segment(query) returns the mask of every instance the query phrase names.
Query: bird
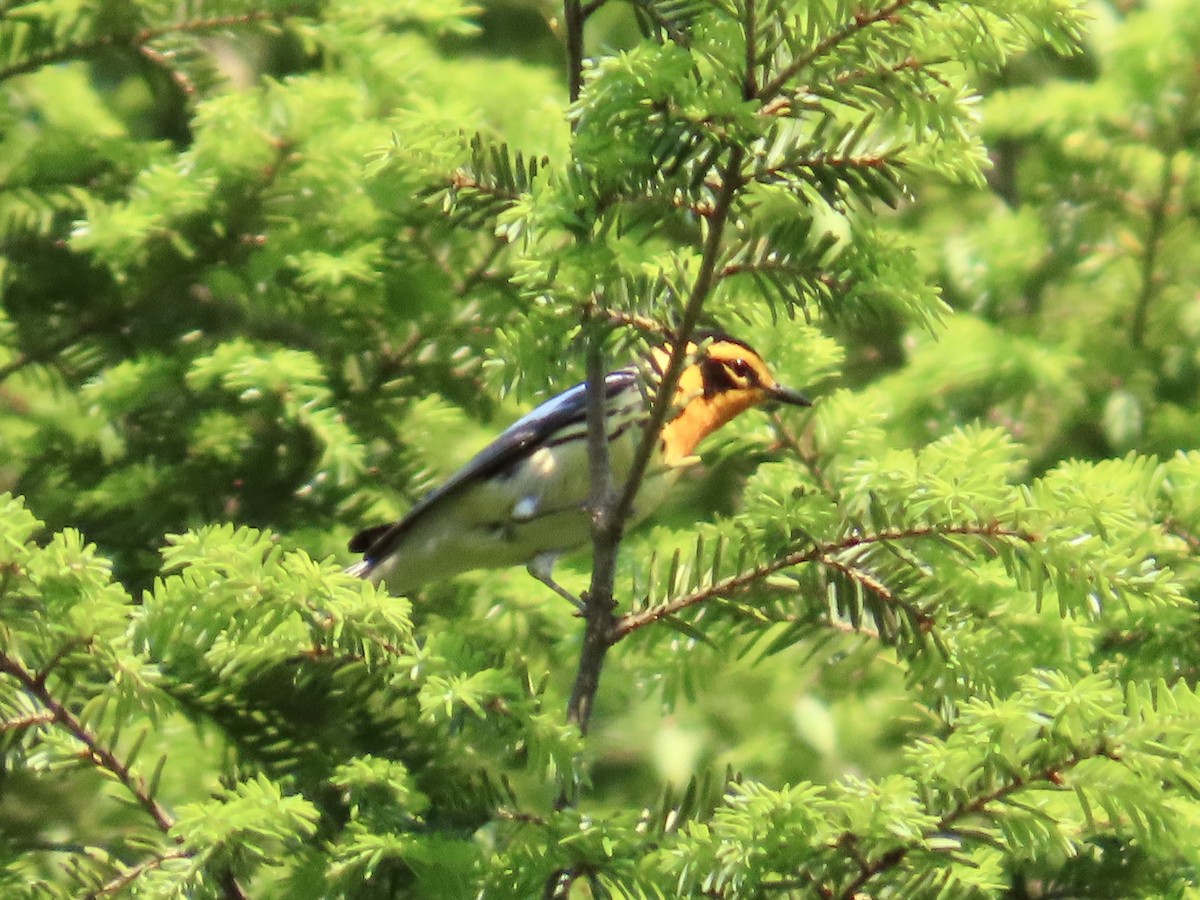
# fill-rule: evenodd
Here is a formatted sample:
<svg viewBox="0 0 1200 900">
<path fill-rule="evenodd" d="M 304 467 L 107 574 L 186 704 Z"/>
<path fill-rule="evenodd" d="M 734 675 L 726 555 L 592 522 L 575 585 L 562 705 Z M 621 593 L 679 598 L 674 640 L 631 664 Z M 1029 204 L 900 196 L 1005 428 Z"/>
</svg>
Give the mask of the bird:
<svg viewBox="0 0 1200 900">
<path fill-rule="evenodd" d="M 588 459 L 587 382 L 556 395 L 513 423 L 447 480 L 414 505 L 400 520 L 362 529 L 349 542 L 349 550 L 364 557 L 345 571 L 383 586 L 392 594 L 405 596 L 421 586 L 472 570 L 503 568 L 524 564 L 531 575 L 579 607 L 581 602 L 552 579 L 552 569 L 556 558 L 589 542 L 591 535 L 591 472 Z M 626 524 L 629 528 L 646 518 L 662 501 L 682 470 L 699 461 L 694 452 L 702 439 L 748 409 L 769 402 L 810 407 L 808 397 L 777 382 L 760 355 L 750 345 L 721 331 L 698 332 L 688 343 L 688 359 Z M 605 375 L 605 426 L 612 483 L 620 488 L 629 472 L 652 408 L 652 387 L 669 365 L 670 343 L 652 348 L 647 366 L 630 366 Z"/>
</svg>

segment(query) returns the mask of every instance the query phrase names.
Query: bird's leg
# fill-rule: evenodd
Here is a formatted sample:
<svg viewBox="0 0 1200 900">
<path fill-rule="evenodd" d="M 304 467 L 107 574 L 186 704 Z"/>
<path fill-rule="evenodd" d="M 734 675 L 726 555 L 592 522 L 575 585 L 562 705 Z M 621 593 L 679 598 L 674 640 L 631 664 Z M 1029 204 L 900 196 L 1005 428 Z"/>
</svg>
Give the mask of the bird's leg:
<svg viewBox="0 0 1200 900">
<path fill-rule="evenodd" d="M 551 573 L 558 554 L 544 553 L 536 556 L 526 566 L 528 573 L 537 580 L 571 603 L 581 615 L 585 611 L 585 605 L 580 599 L 557 583 L 552 577 Z"/>
</svg>

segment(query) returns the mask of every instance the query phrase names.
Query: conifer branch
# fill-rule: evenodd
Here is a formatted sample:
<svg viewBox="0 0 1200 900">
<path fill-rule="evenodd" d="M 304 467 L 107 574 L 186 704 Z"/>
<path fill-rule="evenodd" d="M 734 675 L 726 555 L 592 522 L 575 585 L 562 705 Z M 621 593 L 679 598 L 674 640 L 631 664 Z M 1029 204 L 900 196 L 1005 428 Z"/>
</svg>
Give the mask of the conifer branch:
<svg viewBox="0 0 1200 900">
<path fill-rule="evenodd" d="M 819 58 L 832 50 L 846 40 L 876 24 L 891 19 L 916 0 L 893 0 L 893 2 L 872 12 L 860 12 L 855 14 L 852 21 L 845 23 L 841 28 L 834 30 L 808 52 L 794 59 L 758 91 L 757 98 L 765 102 L 769 102 L 783 91 L 789 81 Z"/>
<path fill-rule="evenodd" d="M 19 731 L 48 724 L 53 724 L 55 720 L 54 714 L 48 711 L 43 711 L 0 722 L 0 734 Z"/>
<path fill-rule="evenodd" d="M 741 170 L 746 151 L 739 147 L 735 147 L 722 171 L 719 191 L 711 214 L 707 217 L 708 227 L 699 268 L 679 322 L 674 331 L 669 360 L 657 388 L 653 405 L 628 477 L 613 513 L 622 522 L 627 519 L 664 425 L 675 403 L 675 392 L 689 357 L 688 343 L 697 326 L 704 305 L 717 282 L 718 264 L 722 249 L 725 229 L 731 214 L 734 199 L 746 184 Z"/>
<path fill-rule="evenodd" d="M 99 51 L 111 49 L 130 51 L 145 57 L 157 65 L 165 65 L 165 59 L 155 51 L 147 53 L 147 44 L 164 37 L 176 35 L 197 34 L 271 20 L 280 21 L 300 13 L 302 8 L 298 6 L 280 10 L 257 10 L 236 14 L 188 20 L 155 27 L 147 27 L 130 34 L 120 35 L 114 34 L 104 35 L 88 40 L 66 45 L 31 56 L 21 61 L 0 69 L 0 82 L 35 71 L 48 65 L 87 56 Z"/>
<path fill-rule="evenodd" d="M 926 831 L 926 836 L 954 831 L 954 826 L 959 820 L 982 812 L 991 804 L 1002 801 L 1023 789 L 1046 784 L 1061 786 L 1063 773 L 1069 771 L 1085 761 L 1097 758 L 1117 759 L 1108 746 L 1102 742 L 1093 747 L 1073 752 L 1065 759 L 1027 776 L 1016 774 L 1011 780 L 991 791 L 963 802 L 941 817 L 936 826 Z M 849 851 L 860 867 L 860 873 L 840 892 L 830 892 L 829 896 L 836 896 L 844 900 L 854 900 L 862 895 L 862 889 L 873 879 L 899 865 L 913 849 L 911 845 L 900 846 L 887 851 L 874 860 L 863 859 L 854 850 L 857 844 L 852 835 L 845 835 L 838 845 Z"/>
<path fill-rule="evenodd" d="M 893 606 L 903 610 L 922 632 L 928 632 L 934 627 L 935 621 L 928 613 L 906 600 L 872 574 L 856 566 L 847 564 L 826 553 L 817 559 L 821 564 L 842 574 L 882 600 L 889 606 Z"/>
<path fill-rule="evenodd" d="M 167 834 L 175 824 L 173 818 L 149 793 L 145 783 L 69 710 L 52 695 L 41 677 L 25 668 L 19 661 L 0 651 L 0 673 L 11 676 L 52 715 L 53 721 L 63 727 L 86 748 L 88 761 L 116 778 L 151 817 L 160 831 Z"/>
<path fill-rule="evenodd" d="M 675 402 L 674 394 L 689 356 L 687 344 L 698 323 L 703 306 L 715 284 L 725 229 L 736 197 L 744 184 L 740 173 L 745 151 L 734 147 L 723 170 L 721 185 L 708 228 L 699 269 L 671 342 L 670 358 L 657 388 L 656 394 L 625 484 L 616 494 L 608 485 L 609 475 L 601 475 L 598 460 L 592 459 L 592 498 L 606 498 L 602 507 L 593 507 L 593 572 L 586 602 L 584 643 L 568 708 L 568 720 L 575 723 L 586 733 L 606 651 L 619 639 L 613 594 L 617 552 L 637 494 L 667 418 Z M 598 336 L 593 334 L 589 341 L 588 376 L 588 400 L 589 454 L 603 438 L 603 377 Z M 607 452 L 602 465 L 607 470 Z"/>
<path fill-rule="evenodd" d="M 1182 136 L 1190 133 L 1197 108 L 1197 93 L 1200 88 L 1200 71 L 1193 65 L 1191 78 L 1183 94 L 1180 109 L 1173 125 L 1173 132 L 1160 149 L 1162 156 L 1158 190 L 1148 210 L 1149 220 L 1140 262 L 1140 288 L 1133 313 L 1130 331 L 1130 343 L 1135 348 L 1141 348 L 1144 343 L 1150 307 L 1161 289 L 1160 277 L 1157 271 L 1159 257 L 1168 226 L 1168 215 L 1172 194 L 1175 187 L 1174 162 L 1183 142 Z"/>
<path fill-rule="evenodd" d="M 176 850 L 154 856 L 128 869 L 99 888 L 86 894 L 87 900 L 91 900 L 119 893 L 131 884 L 142 875 L 159 868 L 165 864 L 172 861 L 189 858 L 192 854 L 182 850 Z"/>
<path fill-rule="evenodd" d="M 0 674 L 10 675 L 35 699 L 44 707 L 52 722 L 61 726 L 87 750 L 84 759 L 115 778 L 128 792 L 153 821 L 158 830 L 167 835 L 177 844 L 183 844 L 182 836 L 169 834 L 175 823 L 174 818 L 151 794 L 145 781 L 139 776 L 108 747 L 73 713 L 51 694 L 42 675 L 29 670 L 12 656 L 0 651 Z M 246 896 L 236 879 L 229 871 L 219 876 L 225 896 L 231 900 L 243 900 Z"/>
<path fill-rule="evenodd" d="M 664 325 L 656 319 L 603 306 L 592 300 L 585 309 L 586 316 L 604 319 L 613 324 L 633 328 L 643 333 L 664 340 L 669 340 L 673 335 L 673 330 Z"/>
<path fill-rule="evenodd" d="M 882 636 L 878 630 L 862 624 L 857 625 L 832 618 L 815 619 L 792 614 L 773 614 L 753 605 L 733 602 L 721 597 L 715 597 L 713 601 L 734 614 L 762 625 L 796 625 L 809 623 L 821 626 L 843 634 L 868 638 L 874 640 L 880 640 Z"/>
<path fill-rule="evenodd" d="M 617 622 L 612 638 L 615 643 L 637 630 L 695 605 L 745 589 L 782 570 L 806 563 L 823 560 L 834 554 L 861 547 L 895 541 L 947 535 L 974 535 L 982 537 L 1008 538 L 1032 543 L 1034 539 L 1033 535 L 995 524 L 981 525 L 966 524 L 921 526 L 905 529 L 887 529 L 867 535 L 854 534 L 839 540 L 792 552 L 756 567 L 720 580 L 707 587 L 689 593 L 657 606 L 624 615 Z"/>
<path fill-rule="evenodd" d="M 1189 529 L 1173 517 L 1167 517 L 1163 522 L 1163 527 L 1167 532 L 1184 541 L 1192 551 L 1200 551 L 1200 534 L 1195 533 Z"/>
<path fill-rule="evenodd" d="M 636 11 L 641 12 L 675 44 L 681 47 L 687 47 L 691 45 L 686 33 L 660 13 L 654 0 L 632 0 L 632 5 Z"/>
<path fill-rule="evenodd" d="M 829 154 L 821 153 L 811 156 L 790 158 L 782 165 L 763 168 L 754 173 L 755 180 L 763 181 L 775 176 L 787 175 L 800 171 L 811 171 L 823 168 L 829 168 L 846 171 L 861 170 L 883 170 L 892 165 L 900 165 L 892 161 L 901 148 L 893 148 L 887 152 L 867 154 Z"/>
<path fill-rule="evenodd" d="M 937 65 L 944 65 L 952 61 L 950 57 L 939 57 L 927 60 L 922 60 L 911 55 L 900 60 L 871 68 L 860 68 L 848 70 L 838 75 L 833 81 L 841 88 L 872 79 L 880 79 L 907 71 L 924 73 L 945 87 L 951 86 L 948 80 L 932 72 L 931 67 Z"/>
<path fill-rule="evenodd" d="M 754 99 L 758 91 L 757 67 L 758 63 L 758 44 L 756 0 L 743 0 L 742 19 L 742 25 L 745 38 L 745 54 L 742 90 L 744 99 L 748 101 Z"/>
</svg>

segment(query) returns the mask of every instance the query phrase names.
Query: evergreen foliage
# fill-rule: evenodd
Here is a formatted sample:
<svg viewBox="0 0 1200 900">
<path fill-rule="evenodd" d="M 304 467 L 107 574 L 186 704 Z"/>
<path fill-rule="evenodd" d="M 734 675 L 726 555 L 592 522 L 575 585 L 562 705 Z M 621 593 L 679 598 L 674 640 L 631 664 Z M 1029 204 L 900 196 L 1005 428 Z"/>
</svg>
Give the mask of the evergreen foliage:
<svg viewBox="0 0 1200 900">
<path fill-rule="evenodd" d="M 0 894 L 15 897 L 1150 897 L 1200 893 L 1200 449 L 1200 306 L 1195 262 L 1200 26 L 1184 0 L 1113 3 L 1076 0 L 654 0 L 476 7 L 413 0 L 0 1 L 0 554 Z M 472 573 L 399 599 L 344 574 L 347 536 L 398 515 L 528 405 L 658 341 L 716 323 L 756 345 L 782 380 L 821 398 L 811 413 L 750 413 L 723 429 L 653 523 L 622 537 L 611 584 L 618 609 L 584 618 L 519 572 Z M 595 552 L 566 560 L 563 582 L 598 597 L 607 553 L 599 527 Z M 594 710 L 572 682 L 590 668 L 600 683 Z"/>
</svg>

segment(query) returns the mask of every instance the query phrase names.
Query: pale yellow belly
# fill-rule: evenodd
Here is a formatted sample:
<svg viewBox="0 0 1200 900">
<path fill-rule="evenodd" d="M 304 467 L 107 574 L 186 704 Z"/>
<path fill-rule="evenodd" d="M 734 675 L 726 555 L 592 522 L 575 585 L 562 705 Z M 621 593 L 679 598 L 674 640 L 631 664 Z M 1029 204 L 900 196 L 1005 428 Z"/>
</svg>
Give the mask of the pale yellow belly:
<svg viewBox="0 0 1200 900">
<path fill-rule="evenodd" d="M 577 549 L 590 541 L 590 517 L 587 507 L 591 489 L 585 441 L 575 441 L 555 448 L 538 450 L 501 477 L 494 477 L 454 494 L 426 512 L 403 537 L 395 551 L 373 567 L 369 577 L 395 593 L 405 593 L 426 582 L 440 580 L 468 570 L 507 567 L 526 563 L 543 554 L 557 555 Z M 645 478 L 627 527 L 637 524 L 659 506 L 679 470 L 657 467 Z M 640 429 L 632 428 L 610 443 L 610 465 L 615 484 L 624 483 Z"/>
</svg>

